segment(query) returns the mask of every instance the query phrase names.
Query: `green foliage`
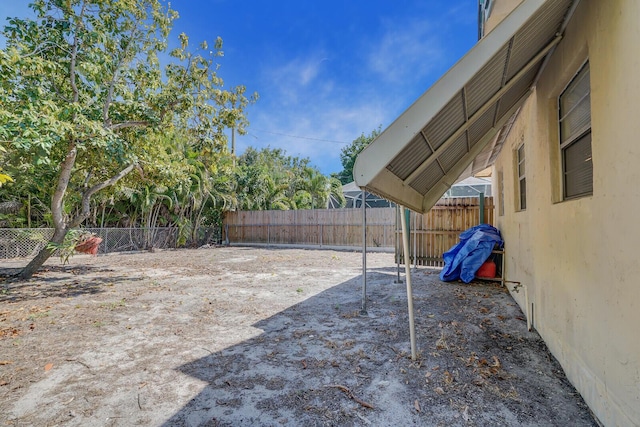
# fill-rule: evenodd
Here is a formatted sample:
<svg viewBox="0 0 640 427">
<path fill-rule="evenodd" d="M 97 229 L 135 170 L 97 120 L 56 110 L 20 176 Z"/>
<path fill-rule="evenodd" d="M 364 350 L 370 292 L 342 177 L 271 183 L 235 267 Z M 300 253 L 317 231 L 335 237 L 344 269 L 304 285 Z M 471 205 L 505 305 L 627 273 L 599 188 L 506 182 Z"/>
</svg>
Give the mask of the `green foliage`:
<svg viewBox="0 0 640 427">
<path fill-rule="evenodd" d="M 186 34 L 177 35 L 178 47 L 169 50 L 170 32 L 178 13 L 159 0 L 33 0 L 32 7 L 35 19 L 12 18 L 1 31 L 7 44 L 0 52 L 0 200 L 19 202 L 25 208 L 0 218 L 12 226 L 52 227 L 62 232 L 82 224 L 89 226 L 178 226 L 181 243 L 192 241 L 201 227 L 219 224 L 226 209 L 304 209 L 325 207 L 330 194 L 343 199 L 340 186 L 311 166 L 308 159 L 293 158 L 280 149 L 248 150 L 237 159 L 227 152 L 227 133 L 231 128 L 243 135 L 248 125 L 244 109 L 258 99 L 257 94 L 248 95 L 244 86 L 225 88 L 216 61 L 222 54 L 221 38 L 194 46 Z M 73 242 L 74 234 L 62 242 L 52 242 L 49 248 L 65 253 Z"/>
<path fill-rule="evenodd" d="M 337 177 L 343 185 L 353 181 L 353 169 L 357 155 L 377 137 L 381 132 L 381 125 L 378 129 L 374 129 L 368 136 L 363 133 L 350 144 L 342 148 L 340 157 L 343 169 L 337 176 Z"/>
<path fill-rule="evenodd" d="M 0 186 L 8 182 L 13 182 L 13 179 L 8 175 L 0 172 Z"/>
<path fill-rule="evenodd" d="M 7 46 L 0 51 L 0 140 L 6 152 L 0 164 L 3 182 L 7 181 L 6 175 L 29 179 L 15 190 L 14 197 L 32 195 L 50 201 L 50 212 L 57 242 L 61 242 L 67 230 L 83 223 L 92 213 L 92 199 L 96 194 L 105 208 L 106 190 L 113 200 L 125 189 L 116 187 L 127 181 L 138 204 L 136 214 L 148 223 L 154 223 L 173 207 L 172 194 L 165 194 L 170 186 L 147 180 L 147 176 L 166 179 L 177 178 L 185 186 L 189 186 L 190 169 L 181 165 L 185 155 L 199 160 L 207 174 L 216 176 L 215 160 L 226 148 L 225 129 L 233 128 L 243 133 L 247 124 L 243 109 L 258 96 L 247 98 L 243 85 L 225 90 L 215 59 L 222 54 L 222 39 L 191 49 L 187 34 L 178 35 L 179 47 L 168 51 L 170 29 L 178 14 L 159 0 L 36 0 L 31 4 L 35 19 L 10 19 L 2 31 Z M 29 277 L 49 255 L 42 251 L 23 271 L 22 277 Z M 139 170 L 139 180 L 122 180 L 133 170 Z M 208 189 L 199 189 L 210 201 L 212 194 Z M 191 201 L 191 206 L 203 206 L 202 199 Z M 160 56 L 170 59 L 161 66 Z"/>
<path fill-rule="evenodd" d="M 283 150 L 267 148 L 260 150 L 249 148 L 238 160 L 236 175 L 238 203 L 239 208 L 245 210 L 274 210 L 326 208 L 328 199 L 331 194 L 337 194 L 338 200 L 344 200 L 340 185 L 336 186 L 332 179 L 320 173 L 318 169 L 310 165 L 309 159 L 287 156 Z"/>
<path fill-rule="evenodd" d="M 0 167 L 0 187 L 2 187 L 2 185 L 8 182 L 13 182 L 13 179 L 8 175 L 2 172 L 2 170 Z M 0 146 L 0 152 L 6 153 L 6 149 L 4 147 Z"/>
<path fill-rule="evenodd" d="M 52 251 L 56 251 L 63 265 L 67 264 L 70 257 L 75 254 L 75 248 L 78 243 L 80 239 L 85 233 L 80 230 L 70 230 L 66 235 L 64 240 L 62 243 L 50 242 L 47 243 L 47 248 Z"/>
<path fill-rule="evenodd" d="M 11 19 L 1 33 L 7 38 L 7 47 L 0 51 L 0 140 L 7 153 L 2 162 L 13 177 L 27 175 L 35 177 L 49 188 L 55 188 L 60 174 L 60 163 L 71 155 L 75 156 L 64 204 L 70 206 L 70 213 L 79 203 L 85 190 L 110 179 L 131 164 L 137 164 L 139 169 L 164 169 L 175 175 L 181 174 L 180 158 L 164 155 L 175 141 L 160 135 L 178 132 L 200 156 L 223 152 L 226 146 L 225 130 L 233 126 L 242 134 L 247 124 L 243 109 L 258 96 L 247 98 L 243 85 L 225 90 L 214 59 L 222 54 L 222 40 L 218 37 L 211 46 L 205 42 L 191 50 L 187 35 L 179 34 L 179 48 L 168 51 L 168 36 L 177 13 L 156 0 L 71 0 L 67 2 L 39 0 L 32 4 L 36 19 Z M 159 59 L 160 54 L 168 54 L 170 60 L 163 68 Z M 3 172 L 0 182 L 7 180 Z"/>
</svg>

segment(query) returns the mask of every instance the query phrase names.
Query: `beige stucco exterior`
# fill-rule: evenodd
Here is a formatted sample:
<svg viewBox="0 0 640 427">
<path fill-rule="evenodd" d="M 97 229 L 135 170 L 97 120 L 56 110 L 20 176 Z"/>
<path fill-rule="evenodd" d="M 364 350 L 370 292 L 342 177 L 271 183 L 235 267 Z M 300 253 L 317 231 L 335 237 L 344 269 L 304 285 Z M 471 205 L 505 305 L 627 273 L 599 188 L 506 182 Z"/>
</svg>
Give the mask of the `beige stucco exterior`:
<svg viewBox="0 0 640 427">
<path fill-rule="evenodd" d="M 498 175 L 504 177 L 504 216 L 496 216 L 496 225 L 501 231 L 506 243 L 506 279 L 525 284 L 533 324 L 596 416 L 605 426 L 640 426 L 640 250 L 640 115 L 640 0 L 581 0 L 568 26 L 565 36 L 553 54 L 534 91 L 523 107 L 495 164 L 494 188 L 499 189 Z M 593 195 L 562 202 L 562 191 L 557 104 L 559 95 L 587 59 L 590 65 L 593 173 Z M 517 209 L 518 184 L 515 163 L 515 151 L 522 142 L 525 147 L 527 194 L 527 208 L 523 212 Z M 511 294 L 526 312 L 524 289 Z M 500 193 L 496 190 L 496 207 L 500 204 Z"/>
<path fill-rule="evenodd" d="M 491 12 L 488 18 L 485 23 L 484 30 L 485 35 L 489 33 L 496 26 L 523 1 L 521 0 L 494 0 L 492 5 Z"/>
</svg>

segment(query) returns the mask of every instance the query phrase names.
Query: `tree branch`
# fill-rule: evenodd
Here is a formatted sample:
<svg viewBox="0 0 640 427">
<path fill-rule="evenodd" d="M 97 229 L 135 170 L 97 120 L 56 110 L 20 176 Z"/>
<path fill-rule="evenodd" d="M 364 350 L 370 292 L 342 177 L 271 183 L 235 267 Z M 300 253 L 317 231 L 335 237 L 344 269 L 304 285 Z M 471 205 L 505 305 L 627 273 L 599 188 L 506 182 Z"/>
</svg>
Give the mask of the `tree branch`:
<svg viewBox="0 0 640 427">
<path fill-rule="evenodd" d="M 69 223 L 68 228 L 74 228 L 79 226 L 90 214 L 90 199 L 95 193 L 109 186 L 113 185 L 125 176 L 135 168 L 136 164 L 131 164 L 114 176 L 109 179 L 97 184 L 83 192 L 82 201 L 82 208 L 81 213 L 77 216 Z"/>
<path fill-rule="evenodd" d="M 79 91 L 76 82 L 76 64 L 78 52 L 79 38 L 77 33 L 81 25 L 81 21 L 84 15 L 86 4 L 87 3 L 83 3 L 78 19 L 76 23 L 77 27 L 76 26 L 73 42 L 70 61 L 70 83 L 72 87 L 73 95 L 73 102 L 76 103 L 79 101 Z"/>
<path fill-rule="evenodd" d="M 121 67 L 124 64 L 128 54 L 128 51 L 134 39 L 135 39 L 138 27 L 137 28 L 137 24 L 133 29 L 130 37 L 128 42 L 124 49 L 121 57 L 115 67 L 112 78 L 109 83 L 109 87 L 107 97 L 103 106 L 103 123 L 105 127 L 111 125 L 109 117 L 109 109 L 113 99 L 113 95 L 115 87 L 116 82 L 119 76 Z"/>
<path fill-rule="evenodd" d="M 74 140 L 70 140 L 67 155 L 61 164 L 60 169 L 60 174 L 56 188 L 56 189 L 52 197 L 51 206 L 52 217 L 56 230 L 66 228 L 64 222 L 63 206 L 64 196 L 67 190 L 73 168 L 77 154 L 77 148 Z"/>
<path fill-rule="evenodd" d="M 113 131 L 126 128 L 137 127 L 143 127 L 148 126 L 152 123 L 148 121 L 127 121 L 106 126 L 106 128 Z"/>
</svg>

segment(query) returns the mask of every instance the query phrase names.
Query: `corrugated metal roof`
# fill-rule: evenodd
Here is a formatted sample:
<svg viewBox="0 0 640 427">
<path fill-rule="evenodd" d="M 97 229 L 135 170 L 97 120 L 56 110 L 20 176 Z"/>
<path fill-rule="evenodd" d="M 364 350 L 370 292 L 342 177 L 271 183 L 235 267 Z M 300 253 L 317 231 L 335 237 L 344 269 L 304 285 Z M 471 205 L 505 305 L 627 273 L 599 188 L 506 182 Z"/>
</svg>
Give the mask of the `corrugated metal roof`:
<svg viewBox="0 0 640 427">
<path fill-rule="evenodd" d="M 500 139 L 497 134 L 520 107 L 528 95 L 545 57 L 561 39 L 560 30 L 574 0 L 526 0 L 484 38 L 359 155 L 354 168 L 354 179 L 358 186 L 419 212 L 427 212 L 476 158 L 482 158 L 477 167 L 484 168 L 494 160 L 504 138 Z"/>
</svg>

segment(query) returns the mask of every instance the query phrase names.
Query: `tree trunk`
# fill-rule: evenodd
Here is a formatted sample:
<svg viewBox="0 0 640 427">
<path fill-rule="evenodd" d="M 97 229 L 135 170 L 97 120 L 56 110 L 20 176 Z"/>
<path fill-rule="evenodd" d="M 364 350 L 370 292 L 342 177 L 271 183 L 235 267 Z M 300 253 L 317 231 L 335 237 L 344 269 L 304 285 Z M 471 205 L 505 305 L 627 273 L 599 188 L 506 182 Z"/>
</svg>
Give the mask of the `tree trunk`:
<svg viewBox="0 0 640 427">
<path fill-rule="evenodd" d="M 53 194 L 51 202 L 51 210 L 54 227 L 54 234 L 50 242 L 59 244 L 63 242 L 69 228 L 66 223 L 63 206 L 65 196 L 71 177 L 72 172 L 77 156 L 77 142 L 74 136 L 69 135 L 67 153 L 60 165 L 60 174 L 58 178 L 56 188 Z M 80 98 L 78 88 L 76 82 L 77 77 L 76 72 L 76 64 L 79 46 L 78 33 L 74 31 L 69 68 L 69 81 L 73 94 L 72 104 L 77 105 Z M 30 278 L 46 261 L 51 256 L 54 251 L 46 245 L 29 263 L 18 275 L 19 278 L 25 280 Z M 79 20 L 81 22 L 87 5 L 84 3 L 79 15 Z M 73 112 L 72 123 L 76 123 L 77 114 Z"/>
<path fill-rule="evenodd" d="M 22 280 L 26 280 L 31 278 L 35 272 L 39 270 L 43 264 L 47 261 L 54 251 L 48 245 L 41 249 L 40 251 L 18 275 L 18 278 Z M 59 229 L 56 229 L 53 236 L 49 242 L 60 244 L 63 242 L 67 232 L 67 228 L 63 228 Z"/>
</svg>

